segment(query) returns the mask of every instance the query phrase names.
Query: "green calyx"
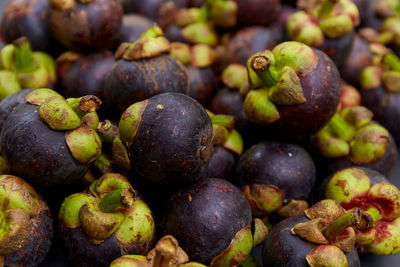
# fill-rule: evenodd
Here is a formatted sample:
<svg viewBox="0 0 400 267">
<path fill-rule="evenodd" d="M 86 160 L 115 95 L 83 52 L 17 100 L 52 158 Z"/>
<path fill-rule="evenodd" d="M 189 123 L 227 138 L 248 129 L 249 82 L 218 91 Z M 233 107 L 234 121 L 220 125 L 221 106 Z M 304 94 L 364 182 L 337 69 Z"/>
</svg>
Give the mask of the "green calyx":
<svg viewBox="0 0 400 267">
<path fill-rule="evenodd" d="M 333 245 L 321 245 L 312 249 L 310 253 L 306 255 L 306 260 L 308 264 L 312 267 L 325 267 L 329 266 L 342 267 L 347 267 L 348 263 L 347 258 L 344 252 L 339 248 Z"/>
<path fill-rule="evenodd" d="M 214 28 L 211 23 L 205 22 L 198 22 L 188 25 L 181 30 L 182 36 L 188 41 L 193 44 L 205 44 L 210 46 L 214 46 L 218 44 L 218 36 Z"/>
<path fill-rule="evenodd" d="M 247 257 L 250 253 L 253 247 L 253 239 L 250 225 L 249 225 L 237 232 L 228 247 L 220 254 L 214 258 L 211 262 L 210 267 L 223 266 L 237 266 L 241 264 Z"/>
<path fill-rule="evenodd" d="M 75 6 L 75 0 L 49 0 L 49 2 L 52 8 L 60 11 L 64 11 L 69 9 Z"/>
<path fill-rule="evenodd" d="M 111 155 L 102 153 L 93 163 L 93 166 L 103 174 L 113 172 L 113 159 Z M 94 181 L 93 179 L 92 183 Z"/>
<path fill-rule="evenodd" d="M 148 262 L 146 256 L 140 255 L 124 255 L 120 257 L 119 257 L 112 262 L 111 261 L 110 267 L 140 267 L 147 266 Z"/>
<path fill-rule="evenodd" d="M 119 124 L 119 128 L 120 138 L 123 143 L 128 147 L 131 145 L 140 125 L 141 118 L 147 106 L 148 100 L 143 101 L 139 102 L 133 104 L 126 109 L 121 116 Z"/>
<path fill-rule="evenodd" d="M 365 90 L 370 90 L 375 89 L 381 85 L 381 78 L 383 71 L 381 67 L 379 66 L 369 66 L 365 68 L 364 68 L 361 74 L 360 75 L 360 84 L 362 89 Z"/>
<path fill-rule="evenodd" d="M 385 39 L 383 43 L 386 44 L 392 44 L 396 46 L 400 46 L 400 28 L 399 30 L 400 24 L 400 19 L 397 15 L 392 17 L 387 18 L 382 22 L 381 29 L 381 34 L 385 34 L 385 35 L 390 37 Z"/>
<path fill-rule="evenodd" d="M 170 56 L 181 62 L 181 63 L 185 65 L 189 65 L 191 62 L 191 51 L 190 46 L 184 43 L 178 42 L 173 42 L 171 43 L 170 52 Z"/>
<path fill-rule="evenodd" d="M 224 84 L 230 88 L 234 88 L 239 90 L 240 94 L 243 96 L 247 94 L 249 89 L 248 74 L 246 67 L 240 64 L 237 64 L 233 63 L 235 64 L 230 64 L 223 72 L 221 76 L 221 79 Z"/>
<path fill-rule="evenodd" d="M 14 62 L 15 47 L 13 44 L 9 44 L 7 45 L 1 49 L 0 54 L 0 69 L 10 70 L 10 72 L 13 68 L 15 63 Z"/>
<path fill-rule="evenodd" d="M 231 131 L 230 131 L 223 145 L 224 148 L 229 150 L 235 153 L 240 156 L 242 154 L 244 145 L 243 142 L 243 140 L 241 135 L 237 130 L 233 130 Z"/>
<path fill-rule="evenodd" d="M 258 245 L 263 243 L 267 237 L 268 233 L 268 229 L 267 227 L 262 220 L 258 218 L 254 218 L 252 223 L 253 227 L 253 247 L 255 247 Z"/>
<path fill-rule="evenodd" d="M 191 64 L 196 67 L 201 68 L 208 67 L 212 66 L 214 62 L 216 59 L 216 52 L 209 45 L 203 44 L 197 44 L 192 47 L 191 52 Z"/>
<path fill-rule="evenodd" d="M 55 91 L 50 89 L 44 88 L 40 88 L 42 89 L 37 89 L 31 92 L 27 95 L 25 96 L 24 100 L 29 103 L 34 105 L 38 105 L 39 106 L 45 103 L 46 100 L 53 97 L 57 97 L 63 100 L 64 100 L 63 96 L 62 96 Z"/>
<path fill-rule="evenodd" d="M 102 143 L 100 138 L 97 134 L 96 131 L 91 128 L 85 124 L 81 124 L 79 127 L 69 131 L 66 131 L 65 135 L 66 143 L 74 158 L 81 163 L 85 164 L 90 163 L 94 161 L 101 155 L 102 147 Z"/>
<path fill-rule="evenodd" d="M 122 43 L 117 50 L 115 55 L 116 59 L 122 58 L 130 61 L 144 59 L 153 58 L 164 53 L 168 53 L 170 49 L 171 45 L 169 41 L 163 36 L 163 32 L 159 26 L 156 25 L 151 28 L 147 30 L 142 34 L 138 40 L 130 44 Z"/>
<path fill-rule="evenodd" d="M 82 119 L 84 117 L 88 114 L 97 111 L 100 107 L 102 103 L 102 102 L 97 96 L 91 95 L 87 95 L 82 97 L 76 98 L 70 98 L 66 99 L 67 104 L 71 107 L 74 112 Z M 85 119 L 89 119 L 88 117 Z M 97 122 L 93 122 L 94 124 Z M 93 116 L 95 115 L 90 115 Z"/>
<path fill-rule="evenodd" d="M 194 23 L 201 22 L 205 22 L 208 20 L 209 16 L 209 12 L 205 5 L 204 7 L 198 8 L 185 8 L 178 10 L 175 16 L 175 24 L 180 27 L 184 27 Z"/>
<path fill-rule="evenodd" d="M 307 201 L 303 200 L 299 200 L 291 199 L 287 204 L 283 206 L 278 210 L 278 214 L 280 217 L 287 218 L 300 215 L 303 215 L 305 210 L 308 208 L 308 204 Z"/>
<path fill-rule="evenodd" d="M 113 142 L 112 145 L 112 153 L 113 163 L 117 165 L 117 166 L 126 170 L 131 170 L 131 162 L 126 148 L 119 137 L 116 137 Z"/>
<path fill-rule="evenodd" d="M 107 120 L 100 122 L 99 123 L 96 130 L 100 137 L 102 141 L 108 143 L 108 144 L 112 144 L 115 138 L 119 136 L 119 130 L 118 126 L 114 125 L 111 121 Z"/>
<path fill-rule="evenodd" d="M 21 87 L 16 76 L 13 72 L 6 70 L 0 70 L 0 100 L 2 100 L 8 96 L 17 92 L 21 91 Z"/>
<path fill-rule="evenodd" d="M 77 114 L 73 110 L 64 99 L 59 98 L 58 96 L 54 96 L 46 99 L 44 103 L 40 107 L 39 113 L 40 115 L 40 119 L 46 123 L 51 129 L 56 130 L 70 130 L 78 128 L 81 124 L 81 120 Z"/>
<path fill-rule="evenodd" d="M 208 1 L 209 3 L 209 14 L 211 22 L 217 27 L 223 29 L 234 27 L 236 26 L 237 22 L 237 17 L 238 7 L 236 2 L 235 1 L 225 0 L 219 0 L 217 1 Z"/>
<path fill-rule="evenodd" d="M 274 122 L 280 118 L 279 112 L 276 107 L 269 98 L 268 89 L 260 89 L 258 90 L 252 90 L 247 94 L 243 105 L 243 109 L 248 118 L 253 122 L 259 124 L 263 125 L 267 125 Z"/>
<path fill-rule="evenodd" d="M 255 216 L 265 216 L 273 212 L 278 210 L 282 205 L 284 198 L 284 192 L 277 187 L 273 185 L 257 184 L 252 184 L 250 185 L 246 185 L 241 188 L 242 192 L 246 197 L 252 209 L 252 214 Z"/>
<path fill-rule="evenodd" d="M 324 41 L 324 35 L 317 22 L 312 16 L 308 14 L 304 11 L 298 11 L 289 16 L 287 20 L 286 29 L 291 40 L 293 40 L 304 43 L 308 45 L 316 47 L 321 45 Z"/>
</svg>

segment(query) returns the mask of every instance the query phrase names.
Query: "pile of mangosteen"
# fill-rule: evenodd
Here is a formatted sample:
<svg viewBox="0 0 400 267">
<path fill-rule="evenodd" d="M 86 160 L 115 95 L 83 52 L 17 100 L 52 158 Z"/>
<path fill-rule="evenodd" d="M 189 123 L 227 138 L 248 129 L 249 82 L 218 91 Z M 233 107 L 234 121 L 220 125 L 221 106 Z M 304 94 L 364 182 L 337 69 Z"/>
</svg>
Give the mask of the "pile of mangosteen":
<svg viewBox="0 0 400 267">
<path fill-rule="evenodd" d="M 372 256 L 384 263 L 385 256 L 400 253 L 400 181 L 396 174 L 398 152 L 396 142 L 400 144 L 400 0 L 8 0 L 0 3 L 0 224 L 0 266 L 32 266 L 195 267 L 330 266 L 341 267 L 367 265 Z"/>
</svg>

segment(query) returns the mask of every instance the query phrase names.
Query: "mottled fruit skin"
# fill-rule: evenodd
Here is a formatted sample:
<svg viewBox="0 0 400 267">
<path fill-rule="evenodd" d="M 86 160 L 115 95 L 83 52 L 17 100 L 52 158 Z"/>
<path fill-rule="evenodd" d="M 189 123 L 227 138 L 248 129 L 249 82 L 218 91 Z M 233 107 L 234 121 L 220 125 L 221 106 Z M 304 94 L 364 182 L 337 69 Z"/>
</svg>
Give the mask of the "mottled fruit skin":
<svg viewBox="0 0 400 267">
<path fill-rule="evenodd" d="M 1 133 L 1 141 L 2 153 L 9 163 L 11 168 L 18 176 L 22 177 L 30 183 L 41 188 L 45 188 L 68 185 L 80 181 L 84 175 L 88 170 L 88 166 L 80 163 L 73 158 L 66 143 L 64 131 L 53 131 L 43 122 L 39 119 L 39 106 L 24 103 L 17 106 L 9 115 L 3 126 Z"/>
<path fill-rule="evenodd" d="M 274 227 L 270 231 L 264 244 L 263 255 L 263 266 L 274 267 L 279 267 L 283 266 L 292 267 L 310 267 L 306 260 L 306 256 L 316 245 L 308 242 L 291 233 L 291 229 L 297 224 L 310 220 L 303 215 L 299 216 L 288 218 L 282 221 Z M 349 267 L 360 267 L 360 262 L 356 247 L 350 253 L 346 254 Z"/>
<path fill-rule="evenodd" d="M 13 94 L 0 101 L 0 129 L 1 131 L 4 122 L 5 122 L 13 108 L 25 102 L 24 99 L 26 95 L 33 91 L 32 89 L 27 89 Z"/>
<path fill-rule="evenodd" d="M 154 58 L 135 61 L 129 61 L 122 59 L 117 61 L 110 71 L 106 78 L 104 88 L 106 106 L 117 110 L 121 113 L 129 106 L 134 103 L 148 98 L 155 95 L 168 92 L 185 93 L 189 90 L 189 82 L 188 75 L 184 66 L 168 55 L 161 55 Z"/>
<path fill-rule="evenodd" d="M 189 77 L 190 83 L 190 88 L 187 94 L 198 101 L 198 102 L 204 106 L 207 106 L 215 92 L 217 85 L 216 76 L 211 68 L 199 68 L 191 66 L 187 66 L 187 72 Z"/>
<path fill-rule="evenodd" d="M 212 124 L 205 110 L 198 102 L 186 95 L 173 93 L 165 93 L 150 98 L 144 111 L 141 120 L 138 130 L 129 149 L 130 158 L 134 169 L 149 182 L 156 183 L 173 184 L 181 186 L 193 183 L 200 179 L 202 170 L 208 162 L 212 154 Z"/>
<path fill-rule="evenodd" d="M 230 183 L 222 179 L 208 178 L 180 191 L 174 196 L 170 200 L 161 223 L 162 234 L 172 234 L 178 241 L 180 245 L 190 256 L 190 260 L 209 265 L 212 259 L 226 249 L 237 232 L 241 230 L 251 222 L 251 211 L 247 200 L 240 190 Z"/>
<path fill-rule="evenodd" d="M 355 33 L 354 30 L 341 37 L 333 39 L 329 38 L 326 37 L 322 45 L 321 45 L 317 48 L 319 49 L 326 53 L 333 61 L 339 69 L 343 66 L 351 51 L 351 50 L 353 43 Z"/>
<path fill-rule="evenodd" d="M 50 248 L 52 244 L 53 234 L 53 221 L 50 212 L 49 208 L 46 203 L 39 196 L 40 210 L 39 214 L 31 218 L 31 233 L 29 237 L 29 241 L 19 250 L 15 252 L 4 257 L 4 266 L 18 266 L 35 267 L 39 265 L 45 258 L 48 253 Z"/>
<path fill-rule="evenodd" d="M 5 8 L 0 25 L 0 29 L 3 39 L 6 43 L 10 43 L 22 36 L 26 36 L 29 40 L 33 50 L 49 51 L 49 50 L 54 43 L 47 28 L 47 22 L 50 9 L 49 0 L 10 0 Z"/>
<path fill-rule="evenodd" d="M 359 85 L 360 76 L 364 68 L 372 64 L 372 53 L 369 48 L 369 44 L 363 38 L 356 34 L 355 35 L 353 43 L 350 53 L 345 62 L 339 69 L 342 78 L 347 82 L 355 86 Z"/>
<path fill-rule="evenodd" d="M 297 145 L 266 141 L 252 146 L 241 156 L 236 167 L 235 179 L 238 181 L 240 186 L 255 184 L 271 184 L 280 188 L 285 194 L 286 200 L 294 199 L 298 199 L 306 200 L 316 180 L 316 169 L 313 160 L 306 150 Z"/>
<path fill-rule="evenodd" d="M 238 22 L 238 26 L 242 27 L 256 25 L 267 25 L 274 21 L 279 12 L 281 6 L 279 0 L 234 0 L 238 6 L 238 16 L 237 18 Z"/>
<path fill-rule="evenodd" d="M 219 178 L 229 180 L 234 170 L 235 165 L 236 161 L 233 153 L 221 146 L 214 147 L 214 152 L 209 162 L 202 175 L 203 179 L 210 178 Z"/>
<path fill-rule="evenodd" d="M 133 42 L 137 40 L 144 31 L 150 28 L 154 25 L 155 22 L 147 18 L 147 17 L 135 14 L 125 14 L 122 19 L 122 26 L 120 36 L 118 43 L 119 44 L 123 43 L 124 42 Z"/>
<path fill-rule="evenodd" d="M 330 58 L 324 53 L 317 49 L 313 49 L 318 57 L 318 65 L 314 72 L 306 76 L 300 77 L 300 82 L 303 90 L 303 94 L 306 99 L 305 103 L 299 105 L 287 106 L 276 106 L 279 112 L 280 118 L 274 123 L 271 126 L 275 131 L 289 138 L 302 139 L 310 136 L 315 133 L 330 120 L 336 111 L 340 98 L 341 89 L 340 76 L 336 66 Z"/>
<path fill-rule="evenodd" d="M 117 40 L 119 36 L 122 23 L 122 19 L 123 11 L 121 6 L 117 1 L 101 0 L 97 0 L 89 4 L 81 4 L 77 2 L 73 8 L 62 11 L 52 8 L 49 16 L 49 27 L 54 38 L 70 50 L 82 52 L 89 52 L 95 50 L 99 50 L 111 48 Z"/>
<path fill-rule="evenodd" d="M 382 84 L 376 88 L 368 90 L 360 90 L 361 97 L 362 101 L 362 105 L 366 106 L 369 109 L 374 113 L 374 119 L 384 126 L 393 136 L 396 142 L 400 144 L 400 126 L 398 122 L 398 118 L 400 113 L 400 93 L 388 93 Z"/>
<path fill-rule="evenodd" d="M 103 90 L 105 78 L 115 62 L 114 57 L 111 53 L 94 53 L 79 59 L 68 69 L 62 80 L 62 95 L 67 98 L 70 97 L 79 97 L 85 95 L 95 95 L 104 100 L 104 94 Z"/>
</svg>

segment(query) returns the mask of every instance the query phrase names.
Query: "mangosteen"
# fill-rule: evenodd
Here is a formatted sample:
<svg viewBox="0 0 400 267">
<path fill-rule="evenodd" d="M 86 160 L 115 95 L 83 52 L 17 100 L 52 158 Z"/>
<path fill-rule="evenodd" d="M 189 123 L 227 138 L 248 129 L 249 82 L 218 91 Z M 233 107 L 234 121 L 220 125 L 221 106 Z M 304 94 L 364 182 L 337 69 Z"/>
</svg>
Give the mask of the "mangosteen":
<svg viewBox="0 0 400 267">
<path fill-rule="evenodd" d="M 204 108 L 195 100 L 186 95 L 174 93 L 164 93 L 152 97 L 146 100 L 133 104 L 122 114 L 119 126 L 121 141 L 126 147 L 134 170 L 147 181 L 159 184 L 172 184 L 176 186 L 181 186 L 193 183 L 200 179 L 202 173 L 212 154 L 212 124 Z"/>
<path fill-rule="evenodd" d="M 323 52 L 299 42 L 292 41 L 279 44 L 272 51 L 268 50 L 254 54 L 248 61 L 249 81 L 250 87 L 256 89 L 249 92 L 244 100 L 243 109 L 250 121 L 262 125 L 269 125 L 270 131 L 278 132 L 282 136 L 299 139 L 305 138 L 317 132 L 334 115 L 339 103 L 340 95 L 340 78 L 338 70 L 332 60 Z"/>
<path fill-rule="evenodd" d="M 339 69 L 343 64 L 350 52 L 354 36 L 354 29 L 359 23 L 359 15 L 357 7 L 351 0 L 324 0 L 319 2 L 308 1 L 299 2 L 302 11 L 295 12 L 287 18 L 287 31 L 291 40 L 298 41 L 317 48 L 325 52 L 334 61 Z"/>
<path fill-rule="evenodd" d="M 265 26 L 269 24 L 276 19 L 276 15 L 277 16 L 281 7 L 279 0 L 233 0 L 238 4 L 238 9 L 237 18 L 239 27 L 244 27 L 248 26 L 261 25 Z"/>
<path fill-rule="evenodd" d="M 144 16 L 139 15 L 135 14 L 125 14 L 122 19 L 122 22 L 121 35 L 118 42 L 118 45 L 124 42 L 134 42 L 138 39 L 140 38 L 141 34 L 154 25 L 154 21 Z"/>
<path fill-rule="evenodd" d="M 181 247 L 190 255 L 190 259 L 209 266 L 238 265 L 245 259 L 250 252 L 253 246 L 253 239 L 251 231 L 251 209 L 245 197 L 239 189 L 225 180 L 213 178 L 209 178 L 181 190 L 172 197 L 168 203 L 168 207 L 165 211 L 161 224 L 161 232 L 164 234 L 171 234 L 177 239 Z"/>
<path fill-rule="evenodd" d="M 111 112 L 120 114 L 133 103 L 144 100 L 150 97 L 158 94 L 167 92 L 186 93 L 189 88 L 189 79 L 185 67 L 180 63 L 170 56 L 162 53 L 168 52 L 170 48 L 170 44 L 168 40 L 162 36 L 162 31 L 157 25 L 143 33 L 141 38 L 135 42 L 130 44 L 125 43 L 120 46 L 116 53 L 117 61 L 112 68 L 106 78 L 104 86 L 105 101 L 108 109 L 113 110 Z"/>
<path fill-rule="evenodd" d="M 91 123 L 90 117 L 99 106 L 100 100 L 94 96 L 87 96 L 79 98 L 65 100 L 61 95 L 49 89 L 37 89 L 25 96 L 25 102 L 17 106 L 11 111 L 3 125 L 1 133 L 1 144 L 3 156 L 10 165 L 12 171 L 40 188 L 47 188 L 57 186 L 66 186 L 79 182 L 88 170 L 89 163 L 94 161 L 101 153 L 101 141 L 96 132 L 90 127 L 94 128 L 98 126 Z"/>
<path fill-rule="evenodd" d="M 104 99 L 104 94 L 103 89 L 106 76 L 113 66 L 115 62 L 114 58 L 111 52 L 103 52 L 101 53 L 95 53 L 80 58 L 68 68 L 62 79 L 62 87 L 61 92 L 64 97 L 78 97 L 84 95 L 93 95 L 97 96 L 101 99 Z"/>
<path fill-rule="evenodd" d="M 258 216 L 267 216 L 274 212 L 283 217 L 295 216 L 301 214 L 304 209 L 308 207 L 306 200 L 307 200 L 316 180 L 316 169 L 313 161 L 308 152 L 298 145 L 281 143 L 269 141 L 265 141 L 254 145 L 244 152 L 237 163 L 235 175 L 235 179 L 247 198 L 252 208 L 253 215 Z"/>
<path fill-rule="evenodd" d="M 69 261 L 75 266 L 108 266 L 116 258 L 126 254 L 135 254 L 146 255 L 154 245 L 155 237 L 154 229 L 155 225 L 151 210 L 129 183 L 126 178 L 116 173 L 109 173 L 104 175 L 98 180 L 94 181 L 88 189 L 84 192 L 72 194 L 64 200 L 59 212 L 60 232 Z"/>
<path fill-rule="evenodd" d="M 367 230 L 359 229 L 356 230 L 356 242 L 361 252 L 366 252 L 378 255 L 394 255 L 400 251 L 400 190 L 395 186 L 389 182 L 378 173 L 368 169 L 352 167 L 337 172 L 328 179 L 325 190 L 325 197 L 336 201 L 347 210 L 359 209 L 368 215 L 371 227 Z"/>
<path fill-rule="evenodd" d="M 162 5 L 168 2 L 168 0 L 148 0 L 144 1 L 128 0 L 122 0 L 120 1 L 123 7 L 124 11 L 124 13 L 133 13 L 143 15 L 155 21 L 157 21 L 159 17 L 160 13 L 160 9 Z M 183 0 L 174 0 L 172 1 L 173 3 L 175 8 L 183 8 L 187 7 L 187 1 Z"/>
<path fill-rule="evenodd" d="M 12 175 L 0 175 L 0 201 L 1 205 L 0 214 L 2 225 L 2 232 L 0 240 L 0 260 L 3 266 L 38 266 L 45 258 L 52 244 L 53 232 L 53 223 L 49 208 L 44 200 L 37 193 L 32 186 L 19 177 Z"/>
<path fill-rule="evenodd" d="M 326 169 L 331 173 L 346 167 L 355 166 L 362 166 L 370 168 L 389 176 L 393 173 L 395 165 L 397 161 L 397 149 L 394 141 L 390 134 L 386 129 L 375 122 L 371 121 L 374 114 L 368 109 L 362 106 L 347 107 L 334 115 L 327 125 L 322 128 L 317 134 L 313 136 L 312 141 L 319 154 L 326 159 Z"/>
<path fill-rule="evenodd" d="M 340 267 L 351 266 L 360 267 L 360 262 L 357 250 L 354 245 L 356 237 L 354 228 L 358 227 L 363 229 L 367 228 L 364 224 L 366 214 L 362 213 L 359 209 L 355 210 L 347 211 L 334 200 L 324 200 L 315 204 L 310 208 L 305 211 L 305 215 L 301 215 L 285 219 L 278 224 L 270 231 L 264 244 L 263 255 L 263 262 L 264 266 L 305 266 L 303 267 L 314 266 L 318 267 L 327 266 L 336 266 Z"/>
<path fill-rule="evenodd" d="M 49 16 L 49 28 L 54 38 L 60 43 L 70 50 L 84 52 L 107 49 L 113 47 L 119 36 L 121 28 L 123 11 L 122 7 L 118 1 L 100 0 L 50 0 L 51 9 Z"/>
</svg>

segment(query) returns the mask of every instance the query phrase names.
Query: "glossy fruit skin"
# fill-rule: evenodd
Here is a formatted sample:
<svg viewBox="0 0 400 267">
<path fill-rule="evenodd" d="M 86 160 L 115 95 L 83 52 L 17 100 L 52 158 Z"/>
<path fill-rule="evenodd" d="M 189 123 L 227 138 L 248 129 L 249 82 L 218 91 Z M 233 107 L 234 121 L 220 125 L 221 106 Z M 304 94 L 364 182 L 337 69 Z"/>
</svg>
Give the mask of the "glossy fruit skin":
<svg viewBox="0 0 400 267">
<path fill-rule="evenodd" d="M 168 92 L 181 93 L 186 93 L 190 86 L 187 72 L 184 66 L 173 58 L 167 55 L 161 55 L 154 58 L 135 61 L 129 61 L 121 59 L 116 62 L 110 71 L 106 78 L 104 86 L 105 102 L 108 108 L 119 111 L 120 114 L 129 106 L 134 103 L 148 98 L 155 95 Z"/>
<path fill-rule="evenodd" d="M 214 147 L 214 152 L 209 162 L 202 175 L 203 179 L 210 178 L 219 178 L 227 180 L 230 180 L 230 178 L 233 173 L 236 161 L 234 154 L 228 150 L 221 146 L 216 146 L 218 147 Z"/>
<path fill-rule="evenodd" d="M 115 63 L 114 56 L 110 53 L 94 53 L 78 59 L 68 70 L 65 74 L 62 80 L 62 95 L 67 98 L 70 97 L 79 97 L 85 95 L 95 95 L 104 100 L 104 94 L 103 90 L 105 78 L 109 71 Z"/>
<path fill-rule="evenodd" d="M 306 256 L 316 245 L 308 242 L 293 234 L 290 231 L 296 224 L 310 220 L 303 215 L 299 216 L 291 217 L 284 220 L 271 229 L 264 244 L 263 255 L 263 266 L 274 267 L 282 266 L 293 267 L 310 267 L 306 260 Z M 346 254 L 348 262 L 348 266 L 359 267 L 360 262 L 356 247 L 350 253 Z"/>
<path fill-rule="evenodd" d="M 355 32 L 354 30 L 341 37 L 333 39 L 325 37 L 323 44 L 317 47 L 319 49 L 326 53 L 334 62 L 336 66 L 340 69 L 343 66 L 351 51 L 351 49 L 354 39 Z"/>
<path fill-rule="evenodd" d="M 13 109 L 15 107 L 19 105 L 20 104 L 25 103 L 24 99 L 26 95 L 33 91 L 32 89 L 26 89 L 19 92 L 13 94 L 0 101 L 0 130 L 1 130 L 4 123 L 8 117 L 8 116 Z"/>
<path fill-rule="evenodd" d="M 254 145 L 244 152 L 237 163 L 235 175 L 235 180 L 239 182 L 240 187 L 253 184 L 271 184 L 276 186 L 284 192 L 286 200 L 294 199 L 299 200 L 306 200 L 313 187 L 316 180 L 316 171 L 314 163 L 308 152 L 298 145 L 281 143 L 269 141 L 265 141 Z"/>
<path fill-rule="evenodd" d="M 280 0 L 234 0 L 238 6 L 238 16 L 237 18 L 238 22 L 238 26 L 242 27 L 246 26 L 259 25 L 267 25 L 271 23 L 276 17 L 279 12 L 280 8 Z"/>
<path fill-rule="evenodd" d="M 40 188 L 45 188 L 68 185 L 79 182 L 88 169 L 88 165 L 80 163 L 74 159 L 66 143 L 64 131 L 53 131 L 43 122 L 39 119 L 39 106 L 24 103 L 17 106 L 9 115 L 5 123 L 1 132 L 1 141 L 2 153 L 9 163 L 11 168 L 18 176 L 23 177 L 30 183 Z"/>
<path fill-rule="evenodd" d="M 359 85 L 360 76 L 364 68 L 372 64 L 372 54 L 369 48 L 369 44 L 361 37 L 357 34 L 355 34 L 353 44 L 350 52 L 345 62 L 339 69 L 342 78 L 347 82 L 355 86 Z"/>
<path fill-rule="evenodd" d="M 198 102 L 186 95 L 174 93 L 163 93 L 155 96 L 149 99 L 146 107 L 142 115 L 140 125 L 131 145 L 127 147 L 134 170 L 146 180 L 153 183 L 162 184 L 173 184 L 181 187 L 185 185 L 193 183 L 200 179 L 203 168 L 205 168 L 212 154 L 212 127 L 210 119 L 204 109 Z"/>
<path fill-rule="evenodd" d="M 119 36 L 120 30 L 122 23 L 122 17 L 123 13 L 121 5 L 117 1 L 102 0 L 98 0 L 89 4 L 77 4 L 72 8 L 62 11 L 52 8 L 49 16 L 49 28 L 54 38 L 60 43 L 70 50 L 81 52 L 89 52 L 95 50 L 101 50 L 111 48 L 114 44 Z"/>
<path fill-rule="evenodd" d="M 211 68 L 199 68 L 191 66 L 186 67 L 190 82 L 190 88 L 187 94 L 198 101 L 198 102 L 204 106 L 207 106 L 215 92 L 217 86 L 217 82 L 215 74 Z"/>
<path fill-rule="evenodd" d="M 223 179 L 208 178 L 180 191 L 170 199 L 169 203 L 161 223 L 162 234 L 172 234 L 178 241 L 180 245 L 190 256 L 190 260 L 199 262 L 209 265 L 212 259 L 223 251 L 230 243 L 237 232 L 247 226 L 251 221 L 251 212 L 250 207 L 245 197 L 238 188 Z"/>
<path fill-rule="evenodd" d="M 303 104 L 290 106 L 276 106 L 279 112 L 280 118 L 268 127 L 272 130 L 289 138 L 302 139 L 310 136 L 315 133 L 324 125 L 329 121 L 336 111 L 340 98 L 341 87 L 340 80 L 340 76 L 336 66 L 330 58 L 324 53 L 317 49 L 313 49 L 318 57 L 318 65 L 314 72 L 304 77 L 300 77 L 300 81 L 303 90 L 303 94 L 307 101 Z"/>
<path fill-rule="evenodd" d="M 133 42 L 137 40 L 144 31 L 150 28 L 154 25 L 155 22 L 148 18 L 147 17 L 135 14 L 125 14 L 122 19 L 122 26 L 120 35 L 118 43 L 118 45 L 124 42 Z"/>
</svg>

